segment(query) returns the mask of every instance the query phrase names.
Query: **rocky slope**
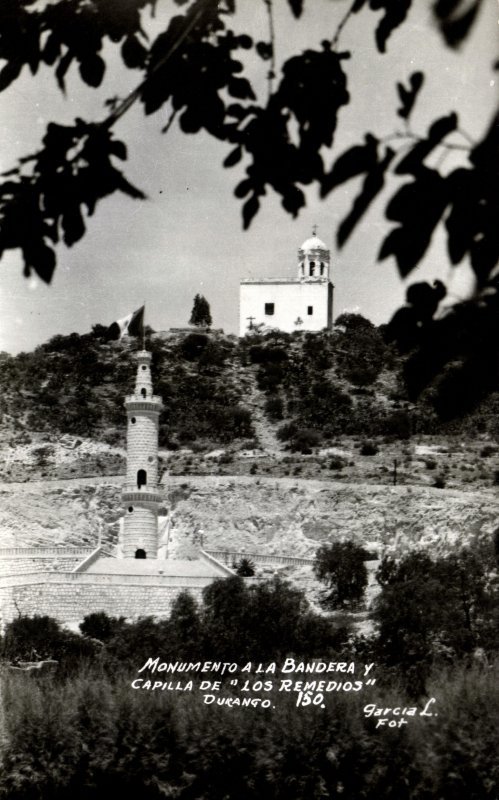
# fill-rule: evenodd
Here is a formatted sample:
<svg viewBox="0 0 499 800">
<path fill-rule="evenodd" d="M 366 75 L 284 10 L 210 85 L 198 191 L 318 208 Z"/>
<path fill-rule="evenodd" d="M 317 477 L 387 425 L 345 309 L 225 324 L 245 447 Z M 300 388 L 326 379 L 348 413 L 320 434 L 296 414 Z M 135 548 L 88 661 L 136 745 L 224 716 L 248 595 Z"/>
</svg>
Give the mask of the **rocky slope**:
<svg viewBox="0 0 499 800">
<path fill-rule="evenodd" d="M 387 551 L 400 554 L 415 547 L 427 548 L 434 556 L 480 540 L 488 540 L 499 523 L 499 498 L 493 489 L 466 492 L 417 486 L 365 486 L 313 480 L 263 478 L 234 476 L 180 476 L 166 479 L 164 511 L 172 506 L 172 555 L 180 557 L 198 540 L 208 549 L 305 556 L 312 557 L 321 542 L 350 539 L 368 546 L 380 555 Z M 100 478 L 74 481 L 36 482 L 4 485 L 1 491 L 0 526 L 0 547 L 62 544 L 95 545 L 100 529 L 104 545 L 111 547 L 117 543 L 120 515 L 120 480 Z"/>
</svg>

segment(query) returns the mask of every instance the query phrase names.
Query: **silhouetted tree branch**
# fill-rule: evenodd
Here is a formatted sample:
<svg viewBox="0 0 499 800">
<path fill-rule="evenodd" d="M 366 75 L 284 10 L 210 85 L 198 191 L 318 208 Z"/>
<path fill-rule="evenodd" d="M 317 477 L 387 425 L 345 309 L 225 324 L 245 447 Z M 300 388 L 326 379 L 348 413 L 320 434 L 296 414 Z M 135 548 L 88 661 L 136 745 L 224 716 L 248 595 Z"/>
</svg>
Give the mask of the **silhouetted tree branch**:
<svg viewBox="0 0 499 800">
<path fill-rule="evenodd" d="M 338 155 L 333 146 L 342 108 L 355 101 L 349 91 L 348 60 L 357 54 L 337 49 L 344 29 L 356 15 L 377 12 L 374 35 L 381 58 L 392 36 L 406 21 L 414 0 L 361 0 L 331 4 L 331 33 L 323 41 L 287 58 L 278 68 L 275 51 L 275 2 L 264 0 L 269 16 L 269 42 L 255 41 L 246 33 L 237 33 L 238 0 L 170 0 L 171 14 L 162 30 L 149 41 L 144 28 L 148 12 L 153 13 L 158 0 L 130 0 L 119 4 L 97 0 L 58 0 L 42 5 L 24 0 L 11 0 L 0 7 L 0 91 L 5 90 L 28 68 L 35 77 L 42 66 L 50 68 L 62 93 L 69 68 L 77 65 L 81 80 L 90 87 L 100 87 L 108 76 L 102 49 L 110 44 L 118 50 L 124 68 L 140 77 L 126 99 L 109 98 L 107 118 L 99 122 L 76 119 L 72 126 L 49 122 L 39 151 L 23 158 L 0 182 L 0 255 L 11 249 L 21 249 L 26 276 L 33 271 L 49 283 L 56 265 L 55 245 L 62 241 L 70 247 L 84 236 L 88 220 L 101 200 L 119 191 L 139 200 L 145 196 L 141 188 L 132 185 L 117 164 L 127 160 L 127 144 L 113 136 L 112 127 L 135 104 L 140 103 L 146 116 L 162 110 L 167 120 L 162 129 L 166 133 L 174 122 L 188 135 L 203 131 L 231 148 L 222 165 L 230 169 L 243 162 L 246 176 L 237 182 L 234 195 L 242 201 L 243 228 L 248 228 L 269 189 L 280 196 L 283 208 L 294 217 L 306 205 L 304 187 L 317 185 L 323 198 L 354 178 L 362 177 L 361 190 L 337 230 L 337 243 L 342 248 L 386 185 L 389 174 L 399 179 L 387 200 L 385 214 L 392 226 L 380 245 L 379 259 L 394 258 L 402 278 L 410 274 L 422 260 L 438 227 L 444 230 L 452 266 L 469 257 L 479 292 L 497 292 L 491 278 L 499 260 L 496 223 L 499 206 L 499 126 L 495 117 L 480 141 L 474 142 L 461 130 L 458 109 L 433 121 L 425 133 L 412 128 L 411 115 L 424 90 L 425 74 L 419 70 L 395 82 L 396 113 L 404 128 L 386 133 L 364 132 L 364 140 Z M 467 37 L 484 0 L 434 0 L 430 5 L 446 46 L 457 48 Z M 244 51 L 269 63 L 267 97 L 259 99 L 248 75 L 248 57 L 240 58 Z M 416 349 L 435 334 L 435 313 L 425 320 L 417 319 L 411 335 Z M 462 160 L 448 173 L 434 155 L 452 152 Z M 406 340 L 410 314 L 406 314 L 402 334 L 394 320 L 389 333 L 394 341 Z M 307 0 L 286 0 L 295 18 L 300 19 Z M 332 166 L 326 166 L 324 152 L 333 154 Z"/>
</svg>

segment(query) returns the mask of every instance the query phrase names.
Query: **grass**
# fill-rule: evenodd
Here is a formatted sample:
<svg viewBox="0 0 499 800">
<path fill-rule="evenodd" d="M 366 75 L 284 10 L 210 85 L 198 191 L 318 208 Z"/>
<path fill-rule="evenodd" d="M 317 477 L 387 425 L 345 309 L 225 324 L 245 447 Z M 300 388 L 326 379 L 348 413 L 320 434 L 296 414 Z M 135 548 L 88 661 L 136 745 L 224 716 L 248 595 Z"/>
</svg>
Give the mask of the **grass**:
<svg viewBox="0 0 499 800">
<path fill-rule="evenodd" d="M 377 727 L 377 717 L 365 715 L 364 707 L 370 703 L 382 708 L 425 706 L 403 697 L 399 686 L 383 689 L 376 686 L 358 693 L 333 692 L 325 695 L 324 706 L 296 707 L 296 694 L 271 692 L 274 709 L 242 708 L 203 704 L 201 693 L 184 693 L 133 691 L 128 685 L 134 676 L 120 673 L 110 677 L 96 671 L 85 671 L 63 682 L 57 676 L 40 680 L 9 674 L 2 683 L 8 738 L 0 779 L 1 799 L 100 798 L 106 792 L 119 790 L 127 784 L 145 799 L 164 796 L 184 798 L 238 798 L 279 797 L 308 798 L 323 796 L 320 787 L 336 788 L 344 799 L 393 797 L 410 800 L 467 798 L 481 800 L 496 798 L 499 787 L 499 664 L 492 665 L 489 669 L 456 667 L 437 672 L 428 685 L 428 697 L 434 697 L 434 717 L 406 717 L 409 723 L 401 728 Z M 400 719 L 387 712 L 382 718 Z M 223 687 L 225 697 L 234 690 Z M 281 794 L 287 785 L 292 793 Z"/>
</svg>

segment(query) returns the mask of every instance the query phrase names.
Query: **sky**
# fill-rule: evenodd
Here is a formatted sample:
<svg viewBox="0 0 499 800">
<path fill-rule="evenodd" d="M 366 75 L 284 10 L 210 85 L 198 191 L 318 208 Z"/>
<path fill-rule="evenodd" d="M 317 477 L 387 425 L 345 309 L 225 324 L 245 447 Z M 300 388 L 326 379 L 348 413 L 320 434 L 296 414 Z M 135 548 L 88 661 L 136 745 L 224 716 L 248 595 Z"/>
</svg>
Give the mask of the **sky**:
<svg viewBox="0 0 499 800">
<path fill-rule="evenodd" d="M 242 231 L 241 203 L 232 192 L 244 173 L 244 165 L 224 170 L 221 165 L 230 148 L 204 134 L 186 135 L 173 126 L 165 137 L 160 132 L 165 122 L 165 110 L 145 118 L 138 103 L 115 126 L 115 135 L 128 143 L 129 158 L 123 168 L 128 178 L 148 194 L 144 202 L 116 195 L 102 202 L 87 223 L 87 235 L 73 247 L 57 246 L 58 265 L 51 285 L 24 276 L 20 253 L 9 251 L 0 262 L 0 352 L 29 351 L 55 334 L 86 333 L 95 323 L 110 324 L 146 302 L 146 322 L 157 330 L 187 325 L 195 293 L 202 293 L 210 303 L 214 326 L 234 334 L 238 329 L 238 287 L 243 278 L 296 277 L 297 250 L 316 224 L 319 235 L 331 250 L 335 318 L 345 310 L 360 312 L 377 324 L 387 321 L 405 297 L 393 259 L 376 262 L 381 241 L 390 228 L 383 215 L 387 195 L 377 200 L 341 252 L 335 246 L 335 229 L 348 210 L 360 184 L 353 180 L 321 201 L 316 187 L 306 189 L 307 205 L 295 220 L 284 212 L 277 197 L 268 194 L 249 231 Z M 363 138 L 367 129 L 380 136 L 400 130 L 395 83 L 421 68 L 428 77 L 413 116 L 414 130 L 423 136 L 432 120 L 455 109 L 460 112 L 460 126 L 471 138 L 480 139 L 491 118 L 498 96 L 492 65 L 497 37 L 497 12 L 494 3 L 485 4 L 471 36 L 457 54 L 444 46 L 430 16 L 430 0 L 416 0 L 409 20 L 390 39 L 386 56 L 377 54 L 373 33 L 379 15 L 367 9 L 351 18 L 342 33 L 340 49 L 353 53 L 346 65 L 352 101 L 341 113 L 333 155 L 325 153 L 326 162 Z M 124 97 L 138 82 L 138 73 L 125 69 L 110 46 L 104 53 L 107 64 L 105 83 L 97 92 L 81 83 L 75 68 L 70 71 L 66 96 L 61 95 L 49 70 L 43 67 L 35 77 L 25 74 L 0 95 L 0 171 L 11 169 L 19 157 L 38 149 L 48 121 L 70 123 L 78 116 L 91 121 L 106 118 L 104 99 L 117 94 Z M 294 21 L 286 0 L 274 0 L 277 62 L 331 37 L 349 5 L 345 0 L 307 0 L 302 20 Z M 442 233 L 436 234 L 423 263 L 408 280 L 450 279 L 450 297 L 463 297 L 471 289 L 471 274 L 467 264 L 451 270 Z M 260 0 L 240 0 L 237 27 L 262 39 L 268 39 L 265 6 Z M 265 92 L 267 63 L 254 58 L 247 66 L 256 90 Z M 156 20 L 143 20 L 153 35 L 159 31 L 173 5 L 169 0 L 159 0 Z M 450 155 L 444 168 L 454 166 Z"/>
</svg>

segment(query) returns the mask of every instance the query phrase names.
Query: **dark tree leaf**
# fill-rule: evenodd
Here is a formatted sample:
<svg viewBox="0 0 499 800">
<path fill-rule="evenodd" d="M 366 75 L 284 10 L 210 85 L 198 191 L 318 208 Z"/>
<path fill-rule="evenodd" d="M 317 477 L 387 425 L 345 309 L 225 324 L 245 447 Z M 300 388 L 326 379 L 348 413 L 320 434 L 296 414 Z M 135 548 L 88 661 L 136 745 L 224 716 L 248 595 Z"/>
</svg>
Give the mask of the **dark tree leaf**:
<svg viewBox="0 0 499 800">
<path fill-rule="evenodd" d="M 56 258 L 54 250 L 42 242 L 23 251 L 24 255 L 26 268 L 25 272 L 29 275 L 32 268 L 45 283 L 50 283 L 56 264 Z"/>
<path fill-rule="evenodd" d="M 469 198 L 475 195 L 474 181 L 471 170 L 462 168 L 453 172 L 448 179 L 449 191 L 451 199 L 452 207 L 445 223 L 448 235 L 448 250 L 451 261 L 455 265 L 461 262 L 470 248 L 474 232 L 473 223 L 477 208 L 470 208 Z"/>
<path fill-rule="evenodd" d="M 242 210 L 243 222 L 243 226 L 245 230 L 248 229 L 254 216 L 255 216 L 259 209 L 260 203 L 257 195 L 253 194 L 246 202 L 243 206 Z"/>
<path fill-rule="evenodd" d="M 337 234 L 337 242 L 339 247 L 343 246 L 360 220 L 384 185 L 384 181 L 385 173 L 394 156 L 394 152 L 391 148 L 387 148 L 384 156 L 381 161 L 377 161 L 371 168 L 364 181 L 361 192 L 355 200 L 351 211 L 339 226 Z"/>
<path fill-rule="evenodd" d="M 128 181 L 120 171 L 114 170 L 116 178 L 116 188 L 126 194 L 130 197 L 134 199 L 145 199 L 147 195 Z"/>
<path fill-rule="evenodd" d="M 388 342 L 395 342 L 398 348 L 401 353 L 406 353 L 413 349 L 419 344 L 420 338 L 420 329 L 419 325 L 420 321 L 416 311 L 411 307 L 405 306 L 397 310 L 385 329 L 385 340 Z"/>
<path fill-rule="evenodd" d="M 273 53 L 273 47 L 271 42 L 259 41 L 256 44 L 256 50 L 259 56 L 264 60 L 271 60 Z"/>
<path fill-rule="evenodd" d="M 383 260 L 391 255 L 395 257 L 400 274 L 404 278 L 416 267 L 429 246 L 433 232 L 440 220 L 449 202 L 449 194 L 447 182 L 438 172 L 423 167 L 417 174 L 414 181 L 403 186 L 390 201 L 386 213 L 387 219 L 399 221 L 400 226 L 391 231 L 385 239 L 379 252 L 379 260 Z"/>
<path fill-rule="evenodd" d="M 285 210 L 292 214 L 293 217 L 296 217 L 300 209 L 305 206 L 305 196 L 302 190 L 295 186 L 290 186 L 283 196 L 282 204 Z"/>
<path fill-rule="evenodd" d="M 45 63 L 52 66 L 60 55 L 61 49 L 60 41 L 57 36 L 53 33 L 51 33 L 48 38 L 42 52 L 42 57 Z"/>
<path fill-rule="evenodd" d="M 122 58 L 126 66 L 130 68 L 142 68 L 145 64 L 147 56 L 147 50 L 135 35 L 126 38 L 121 49 Z"/>
<path fill-rule="evenodd" d="M 196 111 L 188 108 L 182 115 L 180 118 L 180 124 L 181 128 L 184 133 L 198 133 L 202 126 L 202 119 L 197 115 Z"/>
<path fill-rule="evenodd" d="M 85 227 L 79 206 L 74 204 L 68 206 L 62 217 L 63 238 L 66 245 L 71 246 L 82 238 L 85 232 Z"/>
<path fill-rule="evenodd" d="M 397 111 L 397 114 L 404 119 L 408 119 L 412 111 L 418 94 L 424 82 L 424 74 L 419 71 L 418 72 L 412 73 L 409 79 L 410 86 L 406 89 L 401 83 L 397 83 L 397 89 L 402 105 Z"/>
<path fill-rule="evenodd" d="M 228 90 L 230 95 L 239 99 L 248 99 L 255 100 L 256 98 L 250 83 L 247 79 L 232 77 L 228 83 Z"/>
<path fill-rule="evenodd" d="M 253 182 L 249 179 L 245 179 L 239 183 L 236 187 L 234 191 L 235 196 L 239 198 L 243 198 L 250 192 L 253 187 Z"/>
<path fill-rule="evenodd" d="M 0 91 L 4 90 L 14 81 L 19 77 L 22 67 L 22 61 L 9 61 L 2 69 L 0 72 Z"/>
<path fill-rule="evenodd" d="M 339 109 L 349 103 L 350 97 L 347 87 L 347 77 L 340 62 L 350 54 L 339 54 L 327 49 L 321 51 L 307 50 L 302 54 L 289 59 L 283 66 L 283 77 L 273 100 L 284 112 L 287 108 L 294 114 L 300 126 L 301 147 L 318 150 L 321 145 L 331 146 L 333 140 Z"/>
<path fill-rule="evenodd" d="M 462 0 L 434 0 L 433 7 L 433 11 L 439 20 L 444 20 L 451 16 L 453 16 L 459 8 L 462 3 Z"/>
<path fill-rule="evenodd" d="M 376 11 L 383 9 L 385 13 L 381 19 L 376 30 L 375 35 L 378 50 L 383 54 L 386 50 L 386 44 L 392 32 L 404 22 L 412 4 L 412 0 L 369 0 L 369 5 L 372 11 Z"/>
<path fill-rule="evenodd" d="M 253 39 L 249 35 L 244 34 L 237 36 L 237 46 L 238 46 L 244 49 L 250 49 L 253 45 Z"/>
<path fill-rule="evenodd" d="M 240 104 L 236 103 L 232 103 L 227 106 L 225 110 L 227 116 L 235 118 L 233 119 L 241 120 L 251 114 L 254 109 L 253 106 L 246 107 Z"/>
<path fill-rule="evenodd" d="M 65 86 L 64 79 L 67 71 L 73 60 L 74 56 L 72 51 L 68 50 L 61 58 L 55 72 L 56 77 L 59 87 L 63 91 L 65 91 Z"/>
<path fill-rule="evenodd" d="M 303 9 L 303 0 L 287 0 L 291 8 L 293 14 L 297 19 L 301 16 Z"/>
<path fill-rule="evenodd" d="M 235 165 L 241 160 L 242 156 L 242 147 L 238 146 L 226 157 L 222 165 L 227 168 Z"/>
<path fill-rule="evenodd" d="M 46 281 L 50 281 L 55 264 L 55 252 L 47 244 L 48 239 L 57 245 L 60 230 L 65 243 L 70 247 L 85 234 L 85 224 L 82 211 L 85 206 L 91 214 L 99 200 L 117 191 L 121 191 L 134 198 L 144 198 L 143 193 L 135 187 L 115 168 L 110 159 L 114 154 L 125 155 L 124 144 L 113 139 L 110 131 L 99 124 L 89 124 L 77 119 L 72 127 L 50 123 L 43 139 L 44 149 L 24 162 L 31 164 L 32 175 L 19 174 L 16 180 L 6 180 L 0 187 L 0 211 L 1 249 L 22 249 L 26 275 L 33 269 Z"/>
<path fill-rule="evenodd" d="M 369 172 L 377 163 L 378 158 L 377 151 L 378 140 L 372 134 L 367 134 L 365 138 L 365 144 L 361 145 L 356 145 L 351 148 L 338 157 L 331 171 L 324 176 L 321 187 L 321 197 L 324 197 L 337 186 L 345 182 L 358 175 Z"/>
<path fill-rule="evenodd" d="M 438 19 L 440 29 L 447 44 L 451 47 L 458 47 L 468 35 L 474 22 L 475 22 L 482 0 L 477 0 L 470 6 L 468 0 L 438 0 L 434 3 L 433 10 Z"/>
<path fill-rule="evenodd" d="M 452 263 L 457 264 L 468 254 L 479 285 L 485 284 L 499 261 L 499 238 L 496 233 L 499 210 L 499 126 L 495 118 L 482 141 L 474 147 L 470 154 L 470 168 L 460 168 L 451 173 L 447 179 L 451 208 L 445 224 L 448 232 L 448 249 Z"/>
<path fill-rule="evenodd" d="M 448 134 L 456 130 L 458 123 L 458 119 L 456 113 L 452 113 L 447 116 L 438 119 L 430 127 L 427 138 L 417 142 L 407 155 L 400 161 L 395 170 L 396 174 L 416 174 L 420 169 L 425 159 L 434 148 L 438 146 Z"/>
<path fill-rule="evenodd" d="M 406 302 L 411 305 L 415 312 L 418 320 L 423 322 L 428 321 L 433 317 L 441 301 L 446 295 L 446 290 L 444 284 L 437 279 L 432 287 L 426 282 L 421 282 L 410 285 L 406 292 Z"/>
<path fill-rule="evenodd" d="M 109 143 L 109 152 L 113 155 L 122 160 L 127 160 L 127 148 L 124 142 L 117 140 L 112 139 Z"/>
<path fill-rule="evenodd" d="M 79 69 L 82 80 L 88 85 L 95 88 L 101 84 L 106 68 L 104 60 L 99 55 L 95 54 L 92 56 L 87 58 L 80 63 Z"/>
</svg>

